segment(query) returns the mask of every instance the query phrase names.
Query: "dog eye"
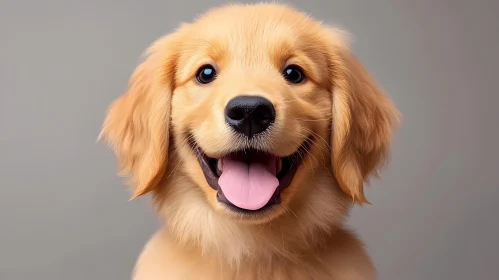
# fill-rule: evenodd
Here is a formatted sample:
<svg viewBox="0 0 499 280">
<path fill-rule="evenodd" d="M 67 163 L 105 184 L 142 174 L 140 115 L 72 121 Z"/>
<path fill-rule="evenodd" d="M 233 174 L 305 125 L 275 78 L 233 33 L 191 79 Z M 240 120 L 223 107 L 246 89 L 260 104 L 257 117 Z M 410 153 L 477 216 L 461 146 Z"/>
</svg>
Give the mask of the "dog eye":
<svg viewBox="0 0 499 280">
<path fill-rule="evenodd" d="M 196 75 L 196 78 L 199 83 L 203 84 L 207 84 L 215 80 L 216 76 L 216 71 L 213 66 L 209 65 L 203 65 L 198 71 Z"/>
<path fill-rule="evenodd" d="M 305 78 L 305 76 L 302 70 L 299 66 L 295 65 L 289 65 L 284 69 L 283 74 L 284 78 L 289 82 L 294 84 L 298 84 L 302 82 Z"/>
</svg>

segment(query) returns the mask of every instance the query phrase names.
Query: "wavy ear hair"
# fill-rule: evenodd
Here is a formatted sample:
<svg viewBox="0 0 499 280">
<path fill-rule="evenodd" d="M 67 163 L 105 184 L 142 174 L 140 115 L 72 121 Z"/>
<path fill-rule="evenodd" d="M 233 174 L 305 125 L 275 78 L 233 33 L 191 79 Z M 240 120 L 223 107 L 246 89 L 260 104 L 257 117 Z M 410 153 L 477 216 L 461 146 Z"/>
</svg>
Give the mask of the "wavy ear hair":
<svg viewBox="0 0 499 280">
<path fill-rule="evenodd" d="M 342 190 L 353 198 L 358 204 L 369 203 L 364 196 L 364 184 L 371 176 L 378 176 L 378 170 L 387 162 L 393 131 L 398 126 L 400 114 L 389 98 L 384 94 L 362 65 L 351 53 L 341 32 L 334 29 L 328 29 L 330 42 L 330 51 L 329 55 L 332 71 L 332 132 L 331 139 L 333 172 Z"/>
<path fill-rule="evenodd" d="M 164 175 L 168 159 L 169 133 L 172 91 L 174 87 L 174 79 L 178 50 L 180 44 L 176 33 L 157 40 L 147 51 L 145 60 L 135 69 L 130 79 L 127 92 L 112 103 L 108 110 L 99 139 L 103 138 L 110 144 L 120 164 L 120 174 L 124 176 L 130 176 L 130 184 L 133 189 L 132 199 L 142 195 L 148 192 L 158 185 Z"/>
</svg>

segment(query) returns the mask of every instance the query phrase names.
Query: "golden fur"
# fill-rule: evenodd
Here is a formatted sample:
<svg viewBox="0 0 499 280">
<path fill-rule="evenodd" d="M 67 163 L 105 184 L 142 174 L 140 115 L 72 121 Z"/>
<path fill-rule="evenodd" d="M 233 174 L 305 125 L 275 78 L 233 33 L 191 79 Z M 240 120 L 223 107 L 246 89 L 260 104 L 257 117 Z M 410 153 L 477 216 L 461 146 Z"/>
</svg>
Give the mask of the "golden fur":
<svg viewBox="0 0 499 280">
<path fill-rule="evenodd" d="M 366 203 L 362 185 L 386 162 L 393 128 L 398 123 L 398 112 L 391 102 L 379 89 L 362 66 L 350 52 L 344 34 L 338 30 L 328 27 L 289 7 L 277 4 L 257 4 L 253 5 L 234 5 L 213 9 L 192 23 L 184 24 L 173 33 L 156 41 L 148 50 L 145 58 L 132 75 L 128 91 L 111 105 L 101 134 L 113 147 L 124 175 L 129 175 L 134 197 L 150 192 L 158 212 L 167 224 L 149 242 L 138 260 L 134 273 L 135 280 L 180 279 L 374 279 L 375 271 L 360 241 L 343 226 L 343 221 L 353 203 Z M 234 149 L 243 148 L 249 144 L 235 137 L 223 121 L 224 106 L 230 99 L 243 93 L 264 96 L 275 105 L 277 118 L 271 134 L 259 143 L 280 157 L 294 153 L 308 135 L 314 136 L 314 141 L 290 186 L 282 194 L 282 202 L 268 213 L 247 217 L 227 210 L 216 201 L 216 191 L 209 187 L 187 139 L 189 131 L 204 153 L 215 159 Z M 307 76 L 307 81 L 299 85 L 290 85 L 281 77 L 282 68 L 289 63 L 300 64 Z M 205 63 L 214 64 L 220 74 L 213 83 L 206 85 L 196 83 L 194 76 L 198 68 Z"/>
</svg>

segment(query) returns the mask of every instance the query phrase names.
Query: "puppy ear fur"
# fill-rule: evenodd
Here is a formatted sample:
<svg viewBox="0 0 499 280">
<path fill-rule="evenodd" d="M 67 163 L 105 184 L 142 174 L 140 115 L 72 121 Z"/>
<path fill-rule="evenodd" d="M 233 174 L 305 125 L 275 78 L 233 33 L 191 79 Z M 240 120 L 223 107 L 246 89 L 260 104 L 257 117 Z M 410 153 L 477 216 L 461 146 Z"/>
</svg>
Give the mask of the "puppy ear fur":
<svg viewBox="0 0 499 280">
<path fill-rule="evenodd" d="M 334 45 L 331 57 L 333 73 L 332 78 L 332 134 L 331 139 L 333 172 L 342 190 L 353 198 L 358 204 L 369 203 L 364 196 L 364 182 L 373 176 L 378 176 L 378 170 L 387 162 L 393 130 L 398 126 L 400 114 L 389 98 L 381 92 L 376 83 L 361 64 L 350 52 L 343 40 L 337 40 L 344 36 L 332 29 Z"/>
<path fill-rule="evenodd" d="M 130 78 L 127 92 L 112 103 L 109 108 L 99 138 L 103 138 L 110 144 L 120 164 L 120 176 L 130 176 L 129 183 L 133 189 L 132 199 L 142 195 L 156 187 L 164 175 L 168 158 L 169 131 L 172 91 L 174 87 L 174 77 L 177 54 L 176 50 L 178 44 L 174 36 L 170 35 L 156 41 L 146 52 L 146 58 L 135 70 Z"/>
</svg>

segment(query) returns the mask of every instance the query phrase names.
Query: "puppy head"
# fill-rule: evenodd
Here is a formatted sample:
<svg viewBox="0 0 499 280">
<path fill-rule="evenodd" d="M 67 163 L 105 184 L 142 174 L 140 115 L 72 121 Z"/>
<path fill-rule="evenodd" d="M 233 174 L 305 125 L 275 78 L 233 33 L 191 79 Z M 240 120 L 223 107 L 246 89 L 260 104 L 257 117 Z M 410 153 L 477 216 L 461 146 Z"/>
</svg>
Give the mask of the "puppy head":
<svg viewBox="0 0 499 280">
<path fill-rule="evenodd" d="M 185 176 L 184 185 L 193 185 L 188 193 L 197 192 L 213 210 L 242 220 L 267 221 L 280 215 L 317 188 L 315 175 L 326 171 L 330 175 L 327 188 L 339 187 L 354 200 L 361 203 L 366 201 L 363 192 L 363 184 L 385 160 L 397 114 L 392 104 L 379 90 L 361 65 L 350 53 L 340 32 L 325 27 L 302 14 L 282 5 L 263 4 L 218 8 L 153 44 L 145 60 L 132 75 L 128 92 L 111 105 L 101 134 L 112 144 L 121 164 L 123 173 L 130 175 L 135 197 L 144 194 L 160 185 L 166 188 L 179 188 L 178 184 L 169 184 L 167 178 Z"/>
</svg>

